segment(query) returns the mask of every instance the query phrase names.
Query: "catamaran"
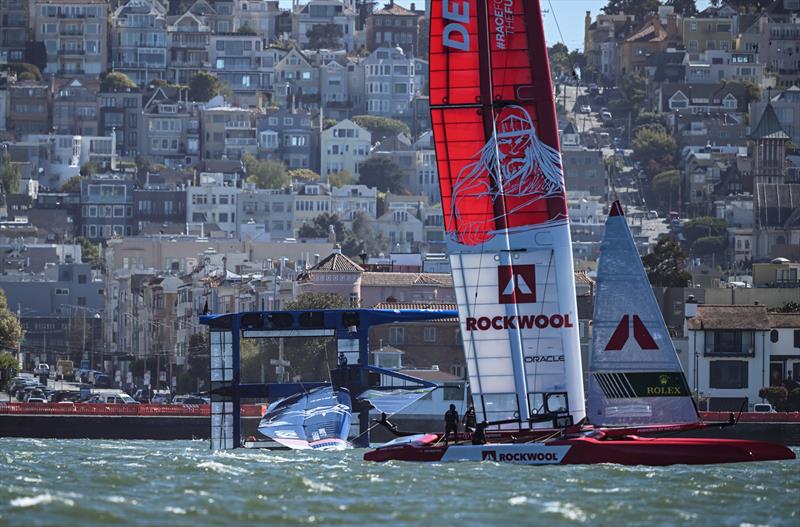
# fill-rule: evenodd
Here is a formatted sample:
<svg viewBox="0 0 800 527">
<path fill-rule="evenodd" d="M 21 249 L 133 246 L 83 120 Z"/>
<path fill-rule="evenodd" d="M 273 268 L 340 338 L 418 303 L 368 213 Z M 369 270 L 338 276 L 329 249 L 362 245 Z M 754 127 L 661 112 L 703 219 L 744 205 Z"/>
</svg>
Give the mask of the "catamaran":
<svg viewBox="0 0 800 527">
<path fill-rule="evenodd" d="M 448 244 L 470 385 L 478 419 L 488 424 L 485 444 L 447 443 L 441 433 L 402 437 L 364 455 L 367 461 L 491 461 L 530 464 L 564 464 L 609 463 L 663 465 L 794 459 L 794 453 L 782 445 L 742 440 L 644 437 L 640 434 L 675 433 L 710 426 L 700 420 L 673 345 L 641 263 L 621 206 L 615 202 L 608 218 L 599 261 L 588 389 L 588 413 L 582 373 L 571 243 L 555 108 L 539 0 L 432 0 L 430 30 L 430 102 Z"/>
</svg>

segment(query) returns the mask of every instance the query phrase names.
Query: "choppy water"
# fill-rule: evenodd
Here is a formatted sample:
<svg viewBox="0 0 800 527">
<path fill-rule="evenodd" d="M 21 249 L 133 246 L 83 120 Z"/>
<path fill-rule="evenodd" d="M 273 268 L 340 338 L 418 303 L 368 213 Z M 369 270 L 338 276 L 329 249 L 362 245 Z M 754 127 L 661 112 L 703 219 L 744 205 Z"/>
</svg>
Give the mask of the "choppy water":
<svg viewBox="0 0 800 527">
<path fill-rule="evenodd" d="M 476 463 L 445 464 L 369 463 L 362 461 L 363 450 L 341 453 L 244 451 L 212 453 L 205 442 L 188 442 L 0 439 L 0 525 L 222 525 L 421 525 L 446 526 L 493 525 L 690 525 L 695 526 L 800 525 L 800 461 L 694 467 L 647 468 L 614 466 L 531 467 Z"/>
</svg>

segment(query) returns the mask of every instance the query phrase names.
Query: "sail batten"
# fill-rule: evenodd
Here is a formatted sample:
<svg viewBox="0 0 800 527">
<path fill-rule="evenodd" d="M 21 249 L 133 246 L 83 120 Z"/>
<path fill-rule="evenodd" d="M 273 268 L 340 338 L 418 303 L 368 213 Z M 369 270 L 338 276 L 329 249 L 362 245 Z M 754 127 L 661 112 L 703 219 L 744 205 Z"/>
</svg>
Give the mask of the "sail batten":
<svg viewBox="0 0 800 527">
<path fill-rule="evenodd" d="M 600 426 L 636 426 L 677 423 L 694 423 L 699 419 L 674 346 L 640 259 L 635 243 L 619 203 L 615 202 L 611 207 L 601 248 L 597 274 L 589 371 L 588 418 L 592 424 Z"/>
<path fill-rule="evenodd" d="M 431 1 L 430 104 L 448 246 L 459 308 L 467 369 L 476 407 L 487 420 L 518 419 L 522 424 L 538 414 L 568 415 L 577 422 L 586 414 L 584 409 L 571 246 L 553 95 L 539 3 L 531 0 Z"/>
</svg>

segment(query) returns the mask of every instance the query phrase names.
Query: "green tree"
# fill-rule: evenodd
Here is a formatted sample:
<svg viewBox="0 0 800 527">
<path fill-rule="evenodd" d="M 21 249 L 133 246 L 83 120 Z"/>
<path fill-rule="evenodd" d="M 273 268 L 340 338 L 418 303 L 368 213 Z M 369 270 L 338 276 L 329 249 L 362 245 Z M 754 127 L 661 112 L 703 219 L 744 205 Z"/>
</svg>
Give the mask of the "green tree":
<svg viewBox="0 0 800 527">
<path fill-rule="evenodd" d="M 322 213 L 313 219 L 311 223 L 306 223 L 302 225 L 298 231 L 298 236 L 305 239 L 310 238 L 327 238 L 332 225 L 337 240 L 340 241 L 344 240 L 346 235 L 346 227 L 336 214 Z"/>
<path fill-rule="evenodd" d="M 81 167 L 80 171 L 80 175 L 84 177 L 91 177 L 97 174 L 98 168 L 96 163 L 90 160 Z"/>
<path fill-rule="evenodd" d="M 0 183 L 5 194 L 17 193 L 21 179 L 19 167 L 14 163 L 12 162 L 10 154 L 7 151 L 3 154 L 2 161 L 0 161 Z"/>
<path fill-rule="evenodd" d="M 782 386 L 771 386 L 769 387 L 764 387 L 759 390 L 759 398 L 765 399 L 777 409 L 782 409 L 782 408 L 788 397 L 788 390 Z"/>
<path fill-rule="evenodd" d="M 372 135 L 372 142 L 374 143 L 390 136 L 395 136 L 400 133 L 410 136 L 410 129 L 406 124 L 398 120 L 380 116 L 366 115 L 353 116 L 351 120 L 360 126 L 370 131 Z"/>
<path fill-rule="evenodd" d="M 359 182 L 370 187 L 374 187 L 381 191 L 397 194 L 402 194 L 406 190 L 404 184 L 405 175 L 401 167 L 389 158 L 385 156 L 380 155 L 370 157 L 361 163 Z"/>
<path fill-rule="evenodd" d="M 311 29 L 306 32 L 306 36 L 309 40 L 309 49 L 325 49 L 334 50 L 342 48 L 341 40 L 343 36 L 342 26 L 331 23 L 313 25 Z"/>
<path fill-rule="evenodd" d="M 331 186 L 339 188 L 343 186 L 348 185 L 355 183 L 355 179 L 351 173 L 347 169 L 339 172 L 329 175 L 328 180 Z"/>
<path fill-rule="evenodd" d="M 652 253 L 646 255 L 642 259 L 648 278 L 652 286 L 663 287 L 687 287 L 692 275 L 684 270 L 684 263 L 687 255 L 683 248 L 676 242 L 667 238 L 662 238 L 657 243 Z"/>
<path fill-rule="evenodd" d="M 651 183 L 650 194 L 651 194 L 650 201 L 652 205 L 671 210 L 674 204 L 678 204 L 681 184 L 681 173 L 677 170 L 669 170 L 655 175 Z"/>
<path fill-rule="evenodd" d="M 566 73 L 571 74 L 572 72 L 572 66 L 570 60 L 569 51 L 566 45 L 560 42 L 559 42 L 548 48 L 548 54 L 551 70 L 553 72 L 558 75 Z"/>
<path fill-rule="evenodd" d="M 89 263 L 93 269 L 98 269 L 102 268 L 102 260 L 100 250 L 98 245 L 79 235 L 74 241 L 81 246 L 82 259 L 84 263 Z"/>
<path fill-rule="evenodd" d="M 721 218 L 706 216 L 690 219 L 682 226 L 682 233 L 686 241 L 688 246 L 692 247 L 696 240 L 703 237 L 727 237 L 727 222 Z"/>
<path fill-rule="evenodd" d="M 118 92 L 136 89 L 137 85 L 125 74 L 120 72 L 109 72 L 101 82 L 100 87 L 100 92 Z"/>
<path fill-rule="evenodd" d="M 715 255 L 721 258 L 727 245 L 725 237 L 719 236 L 706 236 L 696 239 L 692 245 L 692 253 L 697 256 L 708 256 Z"/>
<path fill-rule="evenodd" d="M 17 63 L 12 63 L 2 66 L 4 70 L 12 72 L 16 74 L 19 80 L 32 80 L 40 83 L 43 79 L 41 71 L 36 65 L 25 62 L 19 62 Z"/>
<path fill-rule="evenodd" d="M 800 302 L 789 301 L 781 306 L 770 310 L 771 311 L 777 313 L 800 313 Z"/>
<path fill-rule="evenodd" d="M 635 127 L 642 127 L 661 126 L 665 131 L 668 127 L 667 116 L 666 114 L 659 114 L 655 112 L 645 111 L 641 111 L 637 116 L 634 123 Z"/>
<path fill-rule="evenodd" d="M 659 0 L 609 0 L 607 5 L 602 9 L 605 14 L 617 14 L 624 13 L 629 15 L 633 15 L 640 21 L 646 17 L 657 12 L 659 5 Z"/>
<path fill-rule="evenodd" d="M 353 216 L 351 231 L 352 235 L 346 239 L 342 245 L 342 249 L 345 254 L 349 256 L 357 256 L 365 253 L 369 255 L 376 255 L 382 252 L 387 252 L 388 248 L 388 242 L 383 233 L 375 229 L 372 221 L 363 211 L 359 211 Z"/>
<path fill-rule="evenodd" d="M 81 182 L 84 176 L 77 175 L 79 176 L 74 176 L 67 180 L 62 186 L 61 191 L 64 192 L 76 193 L 80 193 L 81 187 Z"/>
<path fill-rule="evenodd" d="M 26 42 L 24 54 L 25 62 L 36 66 L 41 71 L 45 69 L 47 65 L 47 52 L 45 44 L 41 41 L 30 40 Z"/>
<path fill-rule="evenodd" d="M 192 76 L 189 86 L 189 91 L 188 96 L 191 101 L 206 102 L 223 92 L 225 88 L 225 84 L 214 75 L 204 71 L 200 71 Z"/>
<path fill-rule="evenodd" d="M 687 17 L 695 16 L 698 12 L 696 5 L 695 0 L 666 0 L 665 5 L 673 7 L 675 14 Z"/>
<path fill-rule="evenodd" d="M 652 128 L 643 128 L 637 131 L 632 143 L 633 154 L 633 158 L 641 163 L 645 171 L 651 176 L 674 168 L 677 146 L 674 138 L 663 130 Z"/>
<path fill-rule="evenodd" d="M 238 28 L 236 32 L 237 34 L 246 35 L 255 35 L 257 34 L 255 30 L 251 28 L 247 22 L 246 22 Z"/>
<path fill-rule="evenodd" d="M 5 385 L 18 369 L 18 360 L 11 353 L 0 352 L 0 389 L 5 389 Z"/>
<path fill-rule="evenodd" d="M 288 187 L 291 182 L 286 166 L 282 162 L 269 160 L 258 160 L 251 155 L 247 154 L 243 158 L 249 175 L 247 181 L 256 184 L 257 188 L 268 189 L 279 189 Z"/>
<path fill-rule="evenodd" d="M 288 173 L 289 178 L 293 181 L 298 180 L 311 183 L 320 181 L 320 175 L 316 172 L 312 170 L 304 168 L 290 170 Z"/>
<path fill-rule="evenodd" d="M 0 349 L 16 352 L 19 346 L 23 333 L 19 320 L 15 314 L 9 310 L 6 296 L 4 290 L 0 289 Z"/>
</svg>

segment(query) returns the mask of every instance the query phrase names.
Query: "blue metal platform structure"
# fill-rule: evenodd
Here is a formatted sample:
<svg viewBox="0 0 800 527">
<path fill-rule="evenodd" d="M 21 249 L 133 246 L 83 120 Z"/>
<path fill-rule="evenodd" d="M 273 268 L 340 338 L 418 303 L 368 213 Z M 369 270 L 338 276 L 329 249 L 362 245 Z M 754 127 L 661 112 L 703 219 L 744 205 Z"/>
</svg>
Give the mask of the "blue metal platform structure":
<svg viewBox="0 0 800 527">
<path fill-rule="evenodd" d="M 459 315 L 456 310 L 318 309 L 319 310 L 261 311 L 202 315 L 199 323 L 209 326 L 210 335 L 211 419 L 211 449 L 231 449 L 242 447 L 240 405 L 241 400 L 247 398 L 273 400 L 331 383 L 323 382 L 244 384 L 240 383 L 240 342 L 242 338 L 268 338 L 331 337 L 336 339 L 337 354 L 343 352 L 348 362 L 331 371 L 331 379 L 334 386 L 347 388 L 355 396 L 368 389 L 380 388 L 381 376 L 389 376 L 431 388 L 434 384 L 369 364 L 369 329 L 376 325 L 454 318 Z M 355 446 L 369 446 L 369 404 L 358 402 L 354 396 L 353 412 L 359 414 L 359 434 L 354 442 Z"/>
</svg>

